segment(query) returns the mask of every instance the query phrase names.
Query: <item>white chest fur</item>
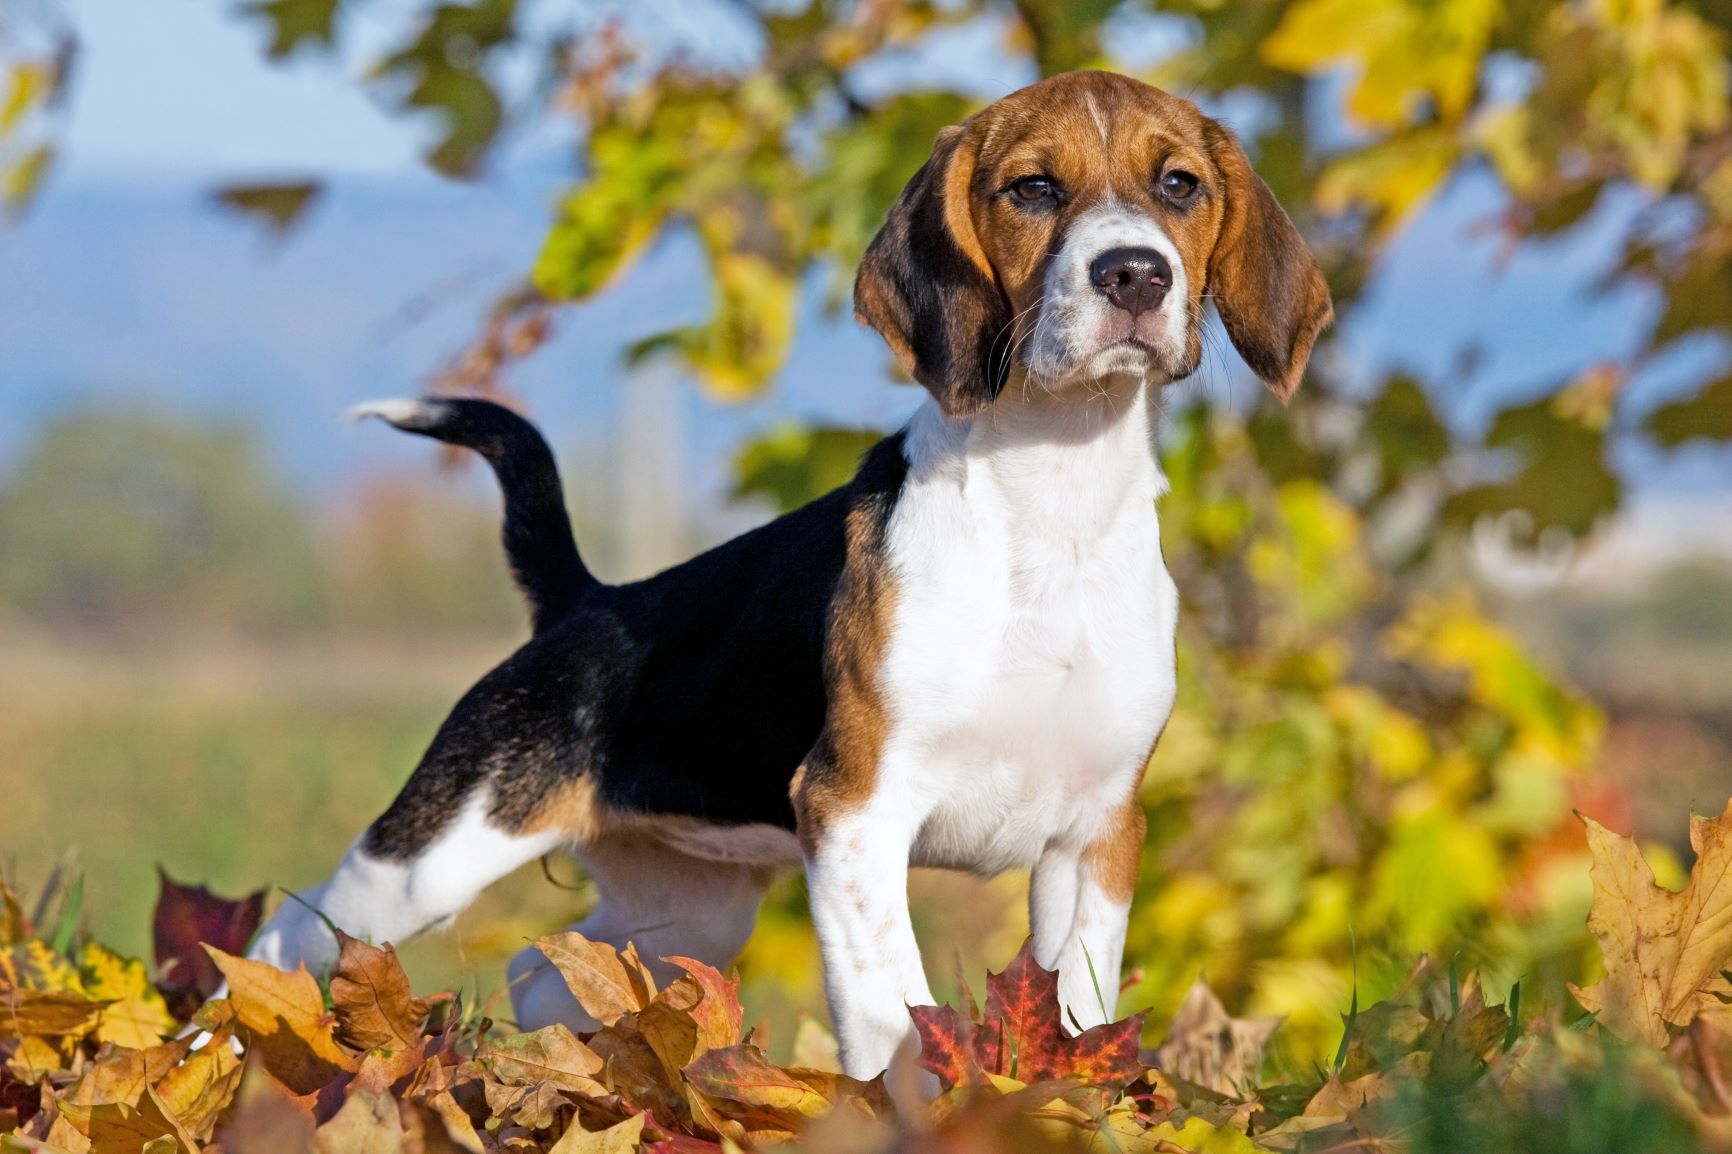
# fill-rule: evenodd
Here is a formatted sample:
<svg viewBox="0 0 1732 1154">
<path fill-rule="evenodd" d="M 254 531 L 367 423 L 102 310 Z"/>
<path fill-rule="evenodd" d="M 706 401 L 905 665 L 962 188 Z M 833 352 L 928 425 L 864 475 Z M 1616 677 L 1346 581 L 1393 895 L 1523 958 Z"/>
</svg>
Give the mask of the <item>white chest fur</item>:
<svg viewBox="0 0 1732 1154">
<path fill-rule="evenodd" d="M 921 820 L 913 855 L 916 864 L 947 865 L 988 874 L 1034 862 L 1049 845 L 1085 843 L 1129 792 L 1173 703 L 1176 592 L 1162 562 L 1155 501 L 1166 487 L 1154 455 L 1154 405 L 1140 384 L 1128 382 L 1085 401 L 1073 396 L 1004 403 L 970 422 L 947 422 L 929 405 L 910 424 L 906 450 L 911 467 L 889 524 L 887 549 L 898 595 L 882 683 L 891 720 L 879 769 L 879 795 L 904 798 Z"/>
</svg>

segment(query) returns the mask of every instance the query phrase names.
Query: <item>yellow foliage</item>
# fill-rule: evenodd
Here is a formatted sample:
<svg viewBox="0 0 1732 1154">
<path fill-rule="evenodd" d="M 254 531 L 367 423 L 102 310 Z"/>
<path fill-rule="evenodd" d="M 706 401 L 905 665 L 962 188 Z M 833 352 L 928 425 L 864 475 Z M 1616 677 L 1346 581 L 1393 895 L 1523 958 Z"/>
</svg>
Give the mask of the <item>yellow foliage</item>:
<svg viewBox="0 0 1732 1154">
<path fill-rule="evenodd" d="M 53 71 L 48 62 L 36 60 L 23 60 L 8 63 L 6 70 L 8 74 L 5 98 L 0 101 L 0 140 L 15 130 L 25 115 L 47 95 L 53 81 Z"/>
<path fill-rule="evenodd" d="M 1725 37 L 1688 9 L 1659 0 L 1597 0 L 1584 6 L 1565 5 L 1553 10 L 1554 33 L 1560 41 L 1578 44 L 1578 30 L 1592 30 L 1599 70 L 1587 98 L 1588 122 L 1630 153 L 1635 176 L 1658 189 L 1675 177 L 1691 134 L 1718 129 L 1727 122 L 1728 70 Z"/>
<path fill-rule="evenodd" d="M 1180 703 L 1144 786 L 1152 843 L 1133 915 L 1127 955 L 1146 977 L 1126 1003 L 1169 1014 L 1199 970 L 1236 1006 L 1292 1016 L 1278 1047 L 1298 1067 L 1326 1059 L 1338 1039 L 1357 964 L 1360 996 L 1394 990 L 1386 970 L 1408 968 L 1415 954 L 1496 953 L 1508 963 L 1494 975 L 1499 990 L 1539 965 L 1573 977 L 1586 960 L 1581 886 L 1570 883 L 1569 854 L 1528 861 L 1529 847 L 1563 829 L 1569 814 L 1569 782 L 1593 757 L 1602 722 L 1593 708 L 1547 676 L 1465 593 L 1405 593 L 1377 575 L 1359 513 L 1335 493 L 1303 479 L 1274 486 L 1248 466 L 1249 446 L 1241 431 L 1199 418 L 1168 454 L 1174 490 L 1162 505 L 1163 524 L 1216 524 L 1222 531 L 1206 537 L 1177 533 L 1167 554 L 1188 604 L 1208 611 L 1225 602 L 1243 641 L 1235 646 L 1195 632 L 1181 632 Z M 1417 681 L 1429 687 L 1420 695 L 1394 692 Z M 1253 579 L 1248 589 L 1231 575 L 1241 569 Z M 1235 511 L 1211 523 L 1211 509 Z"/>
<path fill-rule="evenodd" d="M 1352 974 L 1321 956 L 1300 955 L 1274 958 L 1257 964 L 1253 971 L 1252 992 L 1246 1000 L 1245 1013 L 1262 1016 L 1280 1016 L 1285 1020 L 1276 1040 L 1291 1054 L 1316 1056 L 1320 1062 L 1339 1040 L 1343 1015 L 1351 1000 L 1354 987 Z"/>
<path fill-rule="evenodd" d="M 83 983 L 76 967 L 55 952 L 41 938 L 30 938 L 9 955 L 0 955 L 0 973 L 9 985 L 24 986 L 43 991 L 83 993 Z"/>
<path fill-rule="evenodd" d="M 1363 599 L 1371 578 L 1360 551 L 1360 523 L 1354 511 L 1318 481 L 1289 481 L 1276 493 L 1276 532 L 1253 539 L 1248 556 L 1250 572 L 1264 585 L 1284 590 L 1293 600 L 1306 624 L 1324 623 L 1338 618 Z"/>
<path fill-rule="evenodd" d="M 1351 66 L 1358 75 L 1347 104 L 1352 114 L 1368 125 L 1398 128 L 1413 118 L 1426 98 L 1434 102 L 1444 120 L 1457 120 L 1467 111 L 1487 43 L 1503 12 L 1498 0 L 1303 0 L 1288 6 L 1278 27 L 1260 46 L 1265 62 L 1299 73 L 1336 65 Z"/>
<path fill-rule="evenodd" d="M 137 1049 L 147 1049 L 175 1031 L 175 1023 L 162 998 L 154 988 L 142 961 L 122 957 L 96 943 L 89 943 L 81 951 L 80 964 L 84 979 L 84 991 L 89 997 L 109 1002 L 102 1012 L 96 1035 L 98 1040 Z"/>
<path fill-rule="evenodd" d="M 1455 132 L 1442 126 L 1430 126 L 1392 137 L 1330 162 L 1319 178 L 1312 199 L 1324 213 L 1338 214 L 1363 205 L 1376 211 L 1379 231 L 1386 232 L 1410 217 L 1443 182 L 1461 158 L 1461 145 Z"/>
<path fill-rule="evenodd" d="M 1179 1128 L 1169 1121 L 1149 1131 L 1149 1137 L 1157 1142 L 1167 1143 L 1195 1154 L 1254 1154 L 1263 1148 L 1256 1145 L 1242 1131 L 1228 1127 L 1218 1127 L 1197 1117 L 1187 1119 Z"/>
<path fill-rule="evenodd" d="M 1480 704 L 1509 719 L 1527 742 L 1537 746 L 1563 766 L 1583 765 L 1602 735 L 1603 723 L 1597 710 L 1555 685 L 1532 663 L 1515 637 L 1477 612 L 1463 593 L 1445 596 L 1416 598 L 1407 614 L 1387 631 L 1384 642 L 1390 655 L 1466 674 L 1470 695 Z"/>
<path fill-rule="evenodd" d="M 1344 730 L 1348 741 L 1380 775 L 1391 781 L 1405 780 L 1420 772 L 1432 759 L 1433 747 L 1424 726 L 1415 718 L 1364 686 L 1340 683 L 1325 690 L 1321 698 L 1325 708 Z"/>
<path fill-rule="evenodd" d="M 712 249 L 714 300 L 713 315 L 705 324 L 682 335 L 680 342 L 695 373 L 718 399 L 731 401 L 749 398 L 782 364 L 792 341 L 798 293 L 793 279 L 765 258 L 719 247 Z"/>
<path fill-rule="evenodd" d="M 1448 809 L 1436 798 L 1414 799 L 1395 815 L 1387 846 L 1375 864 L 1365 910 L 1367 924 L 1387 926 L 1392 945 L 1406 953 L 1434 952 L 1457 935 L 1471 917 L 1493 904 L 1504 883 L 1503 855 L 1494 839 L 1474 822 Z"/>
</svg>

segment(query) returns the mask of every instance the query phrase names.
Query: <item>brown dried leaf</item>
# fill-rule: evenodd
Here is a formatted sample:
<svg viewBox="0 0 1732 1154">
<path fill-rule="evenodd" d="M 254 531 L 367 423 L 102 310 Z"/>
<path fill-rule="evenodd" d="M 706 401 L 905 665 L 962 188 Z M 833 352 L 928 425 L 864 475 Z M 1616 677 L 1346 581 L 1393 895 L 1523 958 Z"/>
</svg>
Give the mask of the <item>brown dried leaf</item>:
<svg viewBox="0 0 1732 1154">
<path fill-rule="evenodd" d="M 237 1108 L 217 1136 L 225 1154 L 308 1154 L 313 1148 L 314 1124 L 304 1107 L 267 1080 L 249 1076 L 239 1098 Z"/>
<path fill-rule="evenodd" d="M 640 1011 L 650 1004 L 655 988 L 633 950 L 626 957 L 606 943 L 592 942 L 573 930 L 536 939 L 532 944 L 553 963 L 584 1010 L 604 1026 L 611 1026 L 624 1014 Z"/>
<path fill-rule="evenodd" d="M 665 959 L 683 968 L 702 996 L 690 1009 L 690 1015 L 697 1028 L 697 1045 L 694 1053 L 702 1053 L 711 1049 L 733 1046 L 740 1041 L 744 1017 L 743 1009 L 738 998 L 739 980 L 725 977 L 719 971 L 696 959 L 674 956 Z"/>
<path fill-rule="evenodd" d="M 509 1085 L 527 1085 L 547 1081 L 585 1095 L 603 1096 L 608 1092 L 596 1079 L 603 1072 L 603 1059 L 582 1042 L 566 1026 L 555 1024 L 533 1032 L 485 1039 L 476 1058 L 497 1080 Z"/>
<path fill-rule="evenodd" d="M 1685 1027 L 1700 1011 L 1721 1005 L 1717 994 L 1732 994 L 1732 984 L 1721 974 L 1732 962 L 1732 804 L 1717 818 L 1691 817 L 1690 837 L 1697 856 L 1687 887 L 1675 893 L 1659 887 L 1633 839 L 1614 833 L 1584 816 L 1592 859 L 1594 894 L 1588 926 L 1601 945 L 1607 972 L 1603 980 L 1588 988 L 1570 987 L 1578 1000 L 1605 1027 L 1625 1039 L 1663 1048 L 1672 1038 L 1672 1027 Z"/>
<path fill-rule="evenodd" d="M 686 1080 L 710 1099 L 721 1099 L 751 1107 L 774 1118 L 781 1127 L 793 1133 L 806 1121 L 828 1112 L 833 1101 L 799 1076 L 801 1072 L 781 1069 L 771 1064 L 757 1047 L 747 1044 L 707 1051 L 683 1071 Z M 843 1088 L 834 1076 L 819 1074 L 820 1078 L 838 1092 Z"/>
<path fill-rule="evenodd" d="M 261 1060 L 266 1070 L 294 1094 L 315 1093 L 342 1072 L 353 1071 L 359 1063 L 336 1043 L 334 1032 L 335 1019 L 325 1011 L 317 981 L 303 967 L 288 973 L 266 963 L 231 956 L 213 947 L 206 947 L 230 985 L 230 1001 L 249 1038 L 249 1052 Z"/>
<path fill-rule="evenodd" d="M 1503 1007 L 1487 1007 L 1477 973 L 1471 973 L 1463 980 L 1459 992 L 1459 1009 L 1437 1028 L 1428 1072 L 1434 1081 L 1447 1085 L 1464 1086 L 1483 1072 L 1488 1062 L 1500 1049 L 1509 1026 L 1509 1018 Z"/>
<path fill-rule="evenodd" d="M 23 989 L 0 984 L 0 1037 L 32 1035 L 51 1036 L 83 1036 L 95 1028 L 107 1003 L 89 999 L 77 993 Z"/>
<path fill-rule="evenodd" d="M 221 1113 L 232 1101 L 239 1088 L 245 1067 L 231 1045 L 232 1033 L 224 1029 L 211 1036 L 206 1045 L 188 1055 L 184 1060 L 167 1071 L 156 1084 L 156 1091 L 164 1106 L 196 1137 L 203 1139 L 210 1136 Z"/>
<path fill-rule="evenodd" d="M 197 1146 L 191 1135 L 170 1115 L 154 1092 L 146 1088 L 137 1105 L 114 1102 L 92 1105 L 60 1102 L 60 1112 L 73 1126 L 90 1139 L 91 1154 L 135 1154 L 143 1148 L 162 1149 L 154 1144 L 166 1137 L 173 1141 L 166 1148 L 186 1154 L 196 1154 Z"/>
<path fill-rule="evenodd" d="M 692 1110 L 681 1091 L 672 1086 L 661 1060 L 641 1034 L 623 1022 L 599 1032 L 589 1040 L 589 1047 L 606 1062 L 604 1083 L 634 1111 L 651 1111 L 662 1124 L 683 1127 Z"/>
<path fill-rule="evenodd" d="M 641 1113 L 630 1117 L 603 1131 L 585 1131 L 574 1123 L 551 1149 L 548 1154 L 632 1154 L 640 1148 L 645 1120 Z"/>
<path fill-rule="evenodd" d="M 85 1106 L 120 1103 L 131 1106 L 138 1104 L 147 1086 L 155 1083 L 177 1068 L 191 1052 L 193 1039 L 189 1037 L 143 1050 L 111 1048 L 97 1061 L 84 1069 L 79 1079 L 66 1090 L 64 1097 L 66 1101 Z M 170 1113 L 179 1114 L 170 1106 Z"/>
<path fill-rule="evenodd" d="M 433 1040 L 425 1037 L 416 1040 L 410 1047 L 403 1049 L 376 1048 L 361 1055 L 359 1066 L 350 1084 L 354 1087 L 380 1094 L 392 1092 L 400 1082 L 410 1078 L 426 1064 L 427 1050 Z"/>
<path fill-rule="evenodd" d="M 639 1033 L 660 1061 L 663 1072 L 670 1084 L 677 1086 L 680 1072 L 701 1050 L 699 1039 L 699 1026 L 687 1008 L 683 1008 L 679 996 L 690 993 L 690 998 L 683 1001 L 685 1006 L 695 1005 L 701 997 L 689 979 L 681 978 L 665 989 L 651 1005 L 635 1016 L 634 1024 Z"/>
<path fill-rule="evenodd" d="M 473 1121 L 449 1091 L 436 1092 L 426 1103 L 443 1125 L 448 1139 L 460 1149 L 480 1154 L 486 1149 Z"/>
<path fill-rule="evenodd" d="M 359 1092 L 350 1095 L 333 1117 L 318 1128 L 313 1137 L 313 1149 L 320 1154 L 401 1154 L 405 1149 L 405 1138 L 399 1110 L 395 1101 L 388 1096 Z"/>
<path fill-rule="evenodd" d="M 340 953 L 337 969 L 330 979 L 330 994 L 337 1020 L 336 1039 L 357 1051 L 385 1048 L 395 1051 L 418 1050 L 429 1002 L 414 996 L 409 981 L 391 945 L 376 947 L 339 931 Z"/>
<path fill-rule="evenodd" d="M 1190 987 L 1175 1014 L 1167 1038 L 1154 1053 L 1155 1065 L 1171 1076 L 1220 1094 L 1238 1094 L 1256 1085 L 1267 1041 L 1282 1021 L 1277 1017 L 1238 1019 L 1231 1016 L 1201 976 Z"/>
<path fill-rule="evenodd" d="M 406 1100 L 402 1103 L 401 1111 L 406 1137 L 407 1148 L 420 1154 L 483 1154 L 485 1149 L 467 1116 L 463 1117 L 460 1135 L 454 1134 L 451 1126 L 437 1110 L 418 1101 Z"/>
<path fill-rule="evenodd" d="M 5 1073 L 20 1083 L 33 1084 L 50 1074 L 67 1069 L 77 1042 L 66 1038 L 52 1039 L 35 1036 L 27 1036 L 19 1039 L 4 1064 Z"/>
<path fill-rule="evenodd" d="M 483 1084 L 484 1099 L 494 1119 L 505 1123 L 518 1125 L 530 1130 L 553 1130 L 560 1115 L 570 1107 L 570 1102 L 558 1086 L 550 1082 L 540 1082 L 525 1086 L 508 1086 L 494 1081 Z"/>
<path fill-rule="evenodd" d="M 15 892 L 0 878 L 0 945 L 10 945 L 22 941 L 30 935 L 32 927 Z"/>
</svg>

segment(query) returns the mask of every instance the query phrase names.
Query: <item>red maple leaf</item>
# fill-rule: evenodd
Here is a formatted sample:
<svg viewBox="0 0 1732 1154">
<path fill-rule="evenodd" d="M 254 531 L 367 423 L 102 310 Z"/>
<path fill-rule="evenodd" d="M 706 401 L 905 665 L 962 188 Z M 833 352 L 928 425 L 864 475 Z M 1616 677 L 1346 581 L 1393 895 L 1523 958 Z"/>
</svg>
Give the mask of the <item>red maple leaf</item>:
<svg viewBox="0 0 1732 1154">
<path fill-rule="evenodd" d="M 223 977 L 200 943 L 208 944 L 230 954 L 242 955 L 260 922 L 265 894 L 262 889 L 240 900 L 225 899 L 202 886 L 185 886 L 173 880 L 159 867 L 160 893 L 153 917 L 154 951 L 159 976 L 157 985 L 175 1010 L 189 1012 L 220 987 Z"/>
<path fill-rule="evenodd" d="M 1122 1086 L 1141 1073 L 1138 1045 L 1144 1016 L 1139 1014 L 1071 1036 L 1063 1030 L 1057 975 L 1034 962 L 1030 939 L 1002 973 L 988 975 L 986 1007 L 981 1023 L 972 1022 L 950 1007 L 912 1007 L 910 1011 L 922 1042 L 920 1064 L 937 1077 L 944 1089 L 981 1079 L 983 1072 L 1012 1077 L 1026 1083 L 1062 1079 L 1095 1086 Z"/>
<path fill-rule="evenodd" d="M 977 1024 L 947 1006 L 911 1006 L 910 1011 L 921 1042 L 919 1064 L 937 1077 L 946 1091 L 958 1084 L 983 1081 L 981 1068 L 975 1057 L 975 1040 L 978 1029 Z"/>
</svg>

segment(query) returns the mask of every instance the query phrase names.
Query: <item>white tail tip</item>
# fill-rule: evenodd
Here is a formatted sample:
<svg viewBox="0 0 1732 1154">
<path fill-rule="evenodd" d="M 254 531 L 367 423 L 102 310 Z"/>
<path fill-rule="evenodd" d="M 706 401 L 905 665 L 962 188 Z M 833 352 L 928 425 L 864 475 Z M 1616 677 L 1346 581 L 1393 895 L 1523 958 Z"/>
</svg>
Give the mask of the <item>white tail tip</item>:
<svg viewBox="0 0 1732 1154">
<path fill-rule="evenodd" d="M 410 398 L 393 398 L 365 402 L 348 409 L 344 417 L 351 422 L 358 422 L 370 417 L 376 417 L 392 425 L 399 425 L 413 420 L 424 411 L 424 402 Z"/>
</svg>

